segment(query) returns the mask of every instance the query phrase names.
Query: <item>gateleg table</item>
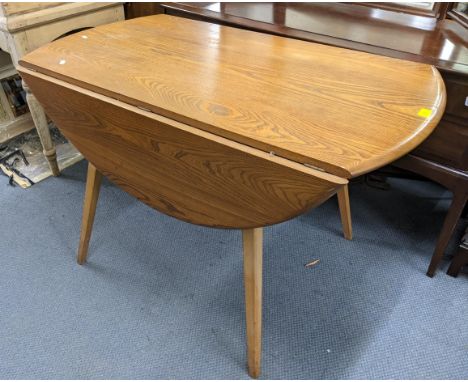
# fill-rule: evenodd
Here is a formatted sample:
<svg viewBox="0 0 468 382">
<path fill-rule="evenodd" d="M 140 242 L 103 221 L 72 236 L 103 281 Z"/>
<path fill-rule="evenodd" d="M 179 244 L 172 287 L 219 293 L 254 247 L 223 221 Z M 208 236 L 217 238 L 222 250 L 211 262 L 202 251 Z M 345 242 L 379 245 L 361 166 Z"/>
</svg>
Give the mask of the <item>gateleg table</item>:
<svg viewBox="0 0 468 382">
<path fill-rule="evenodd" d="M 47 112 L 64 134 L 89 161 L 78 262 L 85 263 L 102 175 L 156 210 L 190 223 L 243 231 L 248 370 L 252 377 L 260 376 L 262 305 L 262 227 L 292 219 L 323 202 L 347 184 L 349 178 L 385 165 L 410 151 L 426 138 L 436 126 L 445 108 L 445 88 L 438 71 L 432 66 L 164 15 L 157 15 L 102 26 L 55 41 L 30 53 L 20 61 L 19 71 Z"/>
</svg>

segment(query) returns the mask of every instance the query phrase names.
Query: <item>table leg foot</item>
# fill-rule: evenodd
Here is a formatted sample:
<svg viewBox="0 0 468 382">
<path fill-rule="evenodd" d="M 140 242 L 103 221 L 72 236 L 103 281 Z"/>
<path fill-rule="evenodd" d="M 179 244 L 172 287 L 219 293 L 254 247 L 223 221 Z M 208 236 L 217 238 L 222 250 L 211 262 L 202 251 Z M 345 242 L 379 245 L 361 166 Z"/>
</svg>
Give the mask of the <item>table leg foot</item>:
<svg viewBox="0 0 468 382">
<path fill-rule="evenodd" d="M 52 174 L 56 177 L 60 175 L 60 171 L 58 165 L 56 152 L 55 148 L 52 150 L 43 150 L 44 155 L 45 155 L 48 162 L 49 167 L 51 170 Z"/>
<path fill-rule="evenodd" d="M 246 314 L 248 373 L 253 378 L 259 378 L 261 371 L 262 309 L 262 259 L 263 231 L 261 228 L 243 230 L 244 271 L 245 303 Z"/>
<path fill-rule="evenodd" d="M 89 162 L 88 167 L 86 186 L 84 202 L 82 222 L 79 247 L 77 261 L 79 264 L 83 264 L 86 260 L 88 252 L 89 242 L 91 235 L 99 193 L 100 187 L 102 180 L 102 174 Z"/>
</svg>

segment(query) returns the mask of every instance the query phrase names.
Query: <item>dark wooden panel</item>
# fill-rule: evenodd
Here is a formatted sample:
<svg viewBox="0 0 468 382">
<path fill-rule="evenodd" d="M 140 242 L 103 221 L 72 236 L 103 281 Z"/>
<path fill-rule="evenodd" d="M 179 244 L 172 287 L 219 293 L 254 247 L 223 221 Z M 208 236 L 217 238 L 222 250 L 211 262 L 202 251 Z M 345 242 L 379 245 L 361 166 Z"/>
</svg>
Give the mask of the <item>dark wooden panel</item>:
<svg viewBox="0 0 468 382">
<path fill-rule="evenodd" d="M 413 154 L 440 164 L 450 166 L 459 170 L 468 171 L 468 108 L 465 104 L 468 93 L 468 79 L 463 76 L 456 73 L 444 73 L 443 76 L 446 86 L 447 96 L 447 103 L 444 116 L 441 121 L 431 135 L 420 145 L 413 152 Z"/>
<path fill-rule="evenodd" d="M 112 99 L 24 69 L 20 67 L 19 71 L 47 112 L 64 134 L 80 151 L 91 162 L 104 174 L 123 189 L 154 208 L 166 214 L 191 223 L 221 228 L 248 228 L 265 226 L 293 218 L 327 199 L 348 181 L 260 151 L 171 120 Z"/>
<path fill-rule="evenodd" d="M 154 2 L 128 2 L 124 4 L 125 19 L 131 19 L 146 16 L 164 13 L 164 8 L 160 4 L 162 3 Z"/>
<path fill-rule="evenodd" d="M 432 134 L 420 145 L 412 153 L 423 158 L 427 159 L 456 168 L 464 171 L 468 171 L 468 123 L 463 124 L 455 123 L 445 118 L 439 124 Z"/>
<path fill-rule="evenodd" d="M 446 85 L 447 99 L 447 103 L 445 113 L 464 119 L 468 125 L 468 106 L 467 102 L 468 98 L 468 77 L 444 74 L 444 81 Z"/>
</svg>

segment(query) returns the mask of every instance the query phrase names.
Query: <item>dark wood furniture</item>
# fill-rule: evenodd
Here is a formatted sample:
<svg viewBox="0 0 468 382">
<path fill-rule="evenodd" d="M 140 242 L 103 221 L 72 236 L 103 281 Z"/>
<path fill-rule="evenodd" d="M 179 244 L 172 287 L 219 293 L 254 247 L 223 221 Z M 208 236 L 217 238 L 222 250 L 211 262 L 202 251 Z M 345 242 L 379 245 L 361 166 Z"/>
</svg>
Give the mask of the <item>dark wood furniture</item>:
<svg viewBox="0 0 468 382">
<path fill-rule="evenodd" d="M 153 15 L 164 13 L 164 9 L 161 5 L 161 3 L 145 2 L 128 2 L 124 3 L 124 7 L 125 19 L 131 19 L 144 16 Z"/>
<path fill-rule="evenodd" d="M 424 176 L 442 185 L 448 189 L 453 193 L 453 197 L 452 202 L 443 224 L 441 231 L 437 240 L 436 246 L 428 270 L 428 275 L 432 277 L 441 261 L 445 250 L 449 242 L 468 199 L 468 172 L 458 170 L 427 159 L 422 158 L 416 155 L 411 154 L 402 158 L 393 164 L 399 167 L 411 171 Z"/>
<path fill-rule="evenodd" d="M 426 63 L 436 66 L 443 77 L 447 91 L 447 105 L 445 114 L 435 131 L 409 155 L 395 165 L 420 174 L 447 187 L 454 195 L 453 201 L 441 231 L 427 274 L 432 277 L 442 258 L 447 244 L 454 229 L 466 199 L 466 188 L 468 173 L 468 33 L 461 24 L 453 20 L 438 21 L 434 18 L 399 13 L 353 4 L 331 3 L 161 3 L 166 13 L 183 17 L 191 18 L 313 42 L 325 44 L 392 57 Z"/>
<path fill-rule="evenodd" d="M 464 265 L 468 265 L 468 228 L 461 241 L 458 252 L 453 259 L 451 264 L 447 272 L 448 275 L 455 277 L 457 277 L 460 271 Z"/>
<path fill-rule="evenodd" d="M 445 107 L 446 95 L 441 75 L 429 65 L 289 39 L 164 15 L 158 15 L 102 26 L 65 37 L 30 53 L 21 60 L 18 70 L 56 124 L 90 162 L 88 174 L 78 261 L 83 264 L 86 258 L 102 173 L 126 191 L 157 210 L 186 222 L 220 228 L 242 229 L 244 249 L 244 275 L 249 374 L 254 378 L 260 375 L 262 306 L 262 227 L 293 218 L 320 204 L 346 185 L 349 178 L 389 163 L 412 150 L 436 128 Z M 350 74 L 349 62 L 365 69 Z M 389 132 L 383 136 L 378 131 L 383 127 Z"/>
</svg>

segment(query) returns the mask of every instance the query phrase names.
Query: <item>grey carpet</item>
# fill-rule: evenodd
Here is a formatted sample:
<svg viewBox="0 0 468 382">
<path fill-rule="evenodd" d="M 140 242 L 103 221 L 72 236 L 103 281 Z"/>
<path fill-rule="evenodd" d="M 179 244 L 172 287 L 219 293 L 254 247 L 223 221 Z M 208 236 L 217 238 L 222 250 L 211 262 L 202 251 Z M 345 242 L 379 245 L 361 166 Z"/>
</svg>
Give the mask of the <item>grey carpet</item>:
<svg viewBox="0 0 468 382">
<path fill-rule="evenodd" d="M 247 378 L 245 364 L 241 240 L 240 232 L 209 229 L 187 224 L 155 212 L 106 181 L 102 190 L 87 265 L 80 267 L 75 261 L 80 225 L 86 163 L 82 162 L 66 170 L 61 178 L 49 179 L 27 190 L 8 187 L 6 178 L 0 178 L 2 226 L 0 233 L 0 378 L 106 379 Z M 464 274 L 455 279 L 445 275 L 447 261 L 432 280 L 425 275 L 436 238 L 450 201 L 450 193 L 428 182 L 392 179 L 390 191 L 375 190 L 361 183 L 350 186 L 355 239 L 349 242 L 342 238 L 336 200 L 332 199 L 302 217 L 265 229 L 264 292 L 263 378 L 318 379 L 423 379 L 468 379 L 468 277 Z M 311 269 L 303 268 L 312 259 L 320 259 L 319 265 Z"/>
</svg>

